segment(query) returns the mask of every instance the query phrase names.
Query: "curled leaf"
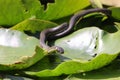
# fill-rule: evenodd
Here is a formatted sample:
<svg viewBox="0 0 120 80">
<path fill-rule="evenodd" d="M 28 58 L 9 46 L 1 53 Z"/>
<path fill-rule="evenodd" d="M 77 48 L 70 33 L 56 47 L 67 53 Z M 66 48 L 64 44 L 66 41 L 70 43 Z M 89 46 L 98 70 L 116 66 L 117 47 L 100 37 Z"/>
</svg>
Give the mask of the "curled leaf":
<svg viewBox="0 0 120 80">
<path fill-rule="evenodd" d="M 47 9 L 44 11 L 42 12 L 41 10 L 41 13 L 38 13 L 37 17 L 41 19 L 50 20 L 54 20 L 67 16 L 72 14 L 75 13 L 75 12 L 85 8 L 86 7 L 90 5 L 90 4 L 89 0 L 68 0 L 70 1 L 66 0 L 62 0 L 64 1 L 59 0 L 55 0 L 55 3 L 50 3 L 47 5 Z"/>
<path fill-rule="evenodd" d="M 14 30 L 25 31 L 29 31 L 33 33 L 35 33 L 37 31 L 41 31 L 47 28 L 53 27 L 57 26 L 57 24 L 49 21 L 37 19 L 29 19 L 25 20 L 19 23 L 12 27 L 10 28 Z"/>
<path fill-rule="evenodd" d="M 8 70 L 21 69 L 26 68 L 32 65 L 45 56 L 44 55 L 44 54 L 42 49 L 40 48 L 39 47 L 39 40 L 33 37 L 28 36 L 25 34 L 21 32 L 15 30 L 5 29 L 0 29 L 0 70 Z"/>
<path fill-rule="evenodd" d="M 62 0 L 64 1 L 59 0 L 55 0 L 55 3 L 52 3 L 48 4 L 48 6 L 46 10 L 44 10 L 43 4 L 42 6 L 39 0 L 0 0 L 0 6 L 1 4 L 0 11 L 0 25 L 7 26 L 12 26 L 26 19 L 30 18 L 34 18 L 46 20 L 54 20 L 70 15 L 77 11 L 82 9 L 90 5 L 89 0 L 68 0 L 70 1 L 66 0 Z"/>
<path fill-rule="evenodd" d="M 120 37 L 120 31 L 113 33 L 109 33 L 99 29 L 100 28 L 92 27 L 90 28 L 85 28 L 77 31 L 68 36 L 64 37 L 60 39 L 56 40 L 54 44 L 63 48 L 65 52 L 63 53 L 65 54 L 56 54 L 57 58 L 54 59 L 53 62 L 50 62 L 49 59 L 50 58 L 41 60 L 41 64 L 34 65 L 33 67 L 29 68 L 29 70 L 25 72 L 25 73 L 29 75 L 41 77 L 50 76 L 58 76 L 62 74 L 68 74 L 79 73 L 94 70 L 102 67 L 108 64 L 116 58 L 120 51 L 120 43 L 119 45 Z M 38 66 L 43 66 L 43 68 L 41 68 Z M 48 67 L 49 64 L 51 64 L 51 68 L 50 66 Z M 39 68 L 37 69 L 34 67 L 38 67 Z M 47 64 L 44 64 L 45 63 Z"/>
<path fill-rule="evenodd" d="M 82 80 L 84 79 L 87 80 L 85 79 L 90 80 L 88 79 L 96 80 L 100 79 L 101 80 L 119 80 L 120 78 L 120 65 L 119 67 L 120 63 L 120 60 L 118 59 L 117 59 L 110 64 L 110 65 L 97 70 L 92 71 L 83 73 L 70 75 L 69 77 L 65 78 L 65 80 Z"/>
</svg>

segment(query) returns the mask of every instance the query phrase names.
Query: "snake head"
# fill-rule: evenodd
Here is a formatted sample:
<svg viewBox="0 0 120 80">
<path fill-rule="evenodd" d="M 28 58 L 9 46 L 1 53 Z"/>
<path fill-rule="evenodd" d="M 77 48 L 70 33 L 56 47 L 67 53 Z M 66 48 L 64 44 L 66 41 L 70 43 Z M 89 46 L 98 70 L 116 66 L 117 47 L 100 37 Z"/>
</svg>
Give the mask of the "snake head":
<svg viewBox="0 0 120 80">
<path fill-rule="evenodd" d="M 45 50 L 48 54 L 56 52 L 57 53 L 63 54 L 64 53 L 64 49 L 58 46 L 54 46 L 46 48 L 45 49 Z"/>
<path fill-rule="evenodd" d="M 64 53 L 64 49 L 58 46 L 52 46 L 56 48 L 57 52 L 61 53 L 62 55 Z"/>
</svg>

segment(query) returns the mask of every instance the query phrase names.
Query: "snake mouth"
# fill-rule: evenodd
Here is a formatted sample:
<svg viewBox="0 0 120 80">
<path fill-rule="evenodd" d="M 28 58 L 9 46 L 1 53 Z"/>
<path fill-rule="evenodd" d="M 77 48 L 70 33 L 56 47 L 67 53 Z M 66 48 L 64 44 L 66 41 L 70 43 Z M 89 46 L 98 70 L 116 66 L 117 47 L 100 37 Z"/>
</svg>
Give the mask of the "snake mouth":
<svg viewBox="0 0 120 80">
<path fill-rule="evenodd" d="M 69 23 L 66 23 L 66 22 L 56 27 L 47 29 L 42 31 L 40 34 L 40 47 L 44 49 L 50 53 L 53 51 L 57 51 L 59 53 L 64 53 L 64 49 L 58 46 L 51 46 L 50 48 L 50 46 L 46 44 L 46 40 L 47 41 L 51 39 L 55 39 L 54 40 L 56 39 L 67 35 L 74 31 L 74 27 L 75 25 L 79 20 L 81 18 L 88 14 L 96 12 L 100 12 L 105 14 L 106 16 L 110 17 L 111 15 L 111 11 L 110 10 L 105 8 L 101 9 L 95 8 L 97 9 L 91 9 L 85 10 L 77 14 L 73 15 L 70 19 Z"/>
</svg>

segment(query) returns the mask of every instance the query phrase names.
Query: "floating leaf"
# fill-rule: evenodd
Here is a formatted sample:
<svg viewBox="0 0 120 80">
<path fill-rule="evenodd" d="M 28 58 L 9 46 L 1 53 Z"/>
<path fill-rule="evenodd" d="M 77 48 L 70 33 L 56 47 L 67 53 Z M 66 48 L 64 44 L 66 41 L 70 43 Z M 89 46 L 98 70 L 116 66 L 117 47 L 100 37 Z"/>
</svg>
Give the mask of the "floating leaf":
<svg viewBox="0 0 120 80">
<path fill-rule="evenodd" d="M 0 70 L 6 70 L 21 69 L 26 68 L 32 65 L 45 56 L 44 55 L 44 54 L 42 49 L 40 48 L 39 47 L 39 40 L 33 37 L 28 36 L 25 34 L 21 32 L 15 30 L 5 29 L 0 29 Z"/>
<path fill-rule="evenodd" d="M 113 33 L 109 33 L 99 29 L 95 27 L 90 27 L 92 28 L 87 28 L 81 29 L 75 32 L 70 35 L 60 39 L 56 40 L 54 44 L 63 48 L 65 52 L 63 53 L 65 54 L 56 54 L 57 56 L 57 58 L 52 58 L 53 60 L 51 63 L 50 58 L 44 59 L 43 59 L 40 61 L 41 63 L 35 65 L 27 70 L 25 73 L 29 75 L 41 77 L 50 76 L 58 76 L 62 74 L 68 74 L 79 73 L 94 70 L 102 67 L 108 64 L 116 58 L 120 51 L 120 43 L 119 45 L 120 37 L 120 31 Z"/>
<path fill-rule="evenodd" d="M 119 16 L 120 12 L 120 8 L 119 7 L 115 8 L 117 7 L 113 7 L 109 9 L 112 11 L 112 17 L 118 20 L 120 20 L 120 14 Z"/>
<path fill-rule="evenodd" d="M 2 25 L 7 26 L 5 25 L 9 26 L 14 25 L 18 23 L 27 18 L 36 17 L 36 12 L 39 11 L 40 11 L 40 4 L 38 0 L 0 0 L 0 25 Z"/>
<path fill-rule="evenodd" d="M 38 19 L 29 19 L 25 20 L 10 28 L 12 29 L 22 31 L 29 31 L 33 33 L 35 33 L 37 31 L 41 31 L 47 28 L 53 27 L 57 26 L 57 24 L 52 22 Z"/>
<path fill-rule="evenodd" d="M 89 0 L 63 0 L 64 1 L 59 0 L 55 0 L 55 3 L 52 3 L 48 4 L 47 8 L 45 11 L 43 5 L 42 6 L 39 0 L 0 0 L 0 6 L 1 4 L 0 11 L 0 25 L 7 26 L 5 25 L 10 26 L 12 26 L 26 19 L 31 18 L 36 18 L 48 20 L 53 20 L 67 16 L 72 14 L 77 11 L 82 9 L 90 5 Z"/>
<path fill-rule="evenodd" d="M 120 65 L 119 67 L 120 63 L 120 60 L 118 59 L 117 59 L 110 64 L 110 65 L 100 69 L 88 72 L 85 73 L 75 74 L 69 76 L 65 79 L 63 80 L 90 80 L 88 79 L 93 80 L 99 80 L 97 79 L 102 80 L 119 80 L 120 78 Z"/>
<path fill-rule="evenodd" d="M 89 0 L 68 0 L 70 1 L 66 0 L 61 0 L 63 1 L 59 0 L 55 0 L 55 3 L 49 4 L 47 5 L 47 9 L 44 11 L 38 14 L 38 17 L 41 19 L 49 20 L 53 20 L 64 17 L 65 16 L 71 15 L 72 14 L 79 10 L 80 10 L 90 5 L 90 4 Z"/>
</svg>

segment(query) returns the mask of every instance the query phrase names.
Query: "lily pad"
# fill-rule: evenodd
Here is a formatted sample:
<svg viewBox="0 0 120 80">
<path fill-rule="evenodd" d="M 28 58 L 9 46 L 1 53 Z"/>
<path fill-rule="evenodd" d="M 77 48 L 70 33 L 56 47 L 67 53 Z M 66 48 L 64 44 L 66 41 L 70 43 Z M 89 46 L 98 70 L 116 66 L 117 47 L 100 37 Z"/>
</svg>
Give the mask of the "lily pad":
<svg viewBox="0 0 120 80">
<path fill-rule="evenodd" d="M 27 18 L 36 17 L 36 12 L 40 10 L 40 4 L 38 0 L 6 0 L 8 1 L 4 0 L 0 0 L 0 6 L 1 4 L 0 11 L 0 25 L 2 25 L 7 26 L 5 25 L 10 26 L 11 26 L 16 24 Z"/>
<path fill-rule="evenodd" d="M 99 29 L 100 28 L 95 27 L 91 27 L 89 28 L 84 28 L 77 31 L 67 36 L 60 39 L 56 40 L 54 44 L 63 48 L 64 50 L 64 54 L 56 54 L 57 58 L 56 58 L 51 62 L 48 57 L 48 59 L 43 59 L 39 62 L 41 62 L 41 64 L 37 64 L 28 69 L 28 70 L 24 72 L 29 75 L 41 77 L 50 76 L 58 76 L 64 74 L 68 74 L 79 73 L 94 70 L 102 67 L 109 64 L 111 62 L 117 57 L 120 51 L 120 43 L 119 45 L 120 37 L 120 31 L 113 33 L 109 33 Z M 48 67 L 49 64 L 51 64 L 52 65 Z M 41 67 L 43 68 L 40 68 Z"/>
<path fill-rule="evenodd" d="M 44 11 L 42 12 L 41 10 L 41 14 L 40 12 L 37 17 L 41 19 L 50 20 L 54 20 L 67 16 L 72 14 L 75 13 L 75 12 L 85 8 L 86 7 L 90 5 L 90 4 L 89 0 L 68 0 L 70 1 L 66 0 L 61 0 L 63 1 L 59 0 L 55 0 L 55 3 L 51 3 L 53 4 L 49 3 L 47 6 L 47 9 Z"/>
<path fill-rule="evenodd" d="M 26 19 L 31 18 L 37 18 L 45 20 L 53 20 L 67 16 L 72 14 L 79 10 L 80 10 L 90 5 L 90 4 L 89 0 L 68 0 L 70 1 L 66 0 L 62 0 L 64 1 L 59 0 L 55 0 L 55 3 L 52 3 L 48 4 L 47 8 L 48 9 L 44 10 L 44 6 L 42 5 L 41 4 L 39 0 L 0 0 L 0 6 L 1 4 L 0 11 L 0 25 L 7 26 L 12 26 Z"/>
<path fill-rule="evenodd" d="M 33 37 L 31 37 L 19 31 L 7 29 L 0 29 L 0 70 L 7 70 L 22 69 L 26 68 L 32 65 L 45 56 L 44 55 L 44 54 L 42 49 L 40 48 L 39 47 L 39 40 Z"/>
<path fill-rule="evenodd" d="M 116 60 L 112 62 L 109 66 L 104 67 L 100 69 L 88 72 L 77 74 L 75 74 L 71 75 L 64 79 L 65 80 L 99 80 L 97 79 L 102 80 L 119 80 L 120 78 L 120 65 L 119 67 L 120 63 L 120 59 L 116 59 Z"/>
<path fill-rule="evenodd" d="M 29 31 L 33 33 L 35 33 L 37 31 L 41 31 L 47 28 L 49 28 L 57 26 L 57 24 L 52 22 L 38 19 L 29 19 L 25 20 L 10 28 L 14 30 L 25 31 Z"/>
<path fill-rule="evenodd" d="M 112 17 L 115 19 L 120 20 L 120 14 L 119 16 L 120 12 L 120 7 L 113 7 L 109 9 L 112 11 Z"/>
</svg>

